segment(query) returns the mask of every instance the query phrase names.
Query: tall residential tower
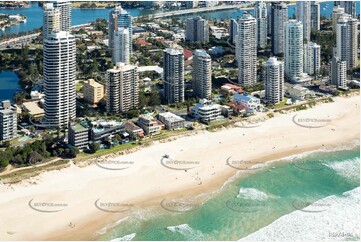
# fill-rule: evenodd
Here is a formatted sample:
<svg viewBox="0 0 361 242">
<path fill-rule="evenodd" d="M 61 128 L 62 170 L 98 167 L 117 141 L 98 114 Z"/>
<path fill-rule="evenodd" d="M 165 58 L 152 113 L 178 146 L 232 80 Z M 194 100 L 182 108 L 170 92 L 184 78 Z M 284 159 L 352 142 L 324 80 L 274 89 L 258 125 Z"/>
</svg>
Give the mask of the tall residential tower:
<svg viewBox="0 0 361 242">
<path fill-rule="evenodd" d="M 117 64 L 116 60 L 123 59 L 120 57 L 126 57 L 131 55 L 132 49 L 132 18 L 130 14 L 120 6 L 117 6 L 109 12 L 108 34 L 109 36 L 109 50 L 112 54 L 112 58 L 113 64 Z M 128 35 L 128 41 L 124 41 L 124 35 Z M 122 30 L 121 28 L 128 30 L 126 31 Z M 123 53 L 125 51 L 128 53 Z"/>
<path fill-rule="evenodd" d="M 137 66 L 129 65 L 119 62 L 111 69 L 107 70 L 106 75 L 106 97 L 107 95 L 106 108 L 108 113 L 119 113 L 128 112 L 129 110 L 138 108 L 139 100 L 139 81 L 138 70 Z"/>
<path fill-rule="evenodd" d="M 76 115 L 76 92 L 75 88 L 76 68 L 76 47 L 75 38 L 69 32 L 62 31 L 58 32 L 53 32 L 48 35 L 43 44 L 43 56 L 45 100 L 44 106 L 45 114 L 45 123 L 52 127 L 65 127 L 71 119 L 74 119 Z"/>
<path fill-rule="evenodd" d="M 247 12 L 244 12 L 238 23 L 238 31 L 236 45 L 236 56 L 238 63 L 238 82 L 245 86 L 251 86 L 257 83 L 257 23 L 255 18 Z"/>
<path fill-rule="evenodd" d="M 164 96 L 168 103 L 176 103 L 184 101 L 184 56 L 182 47 L 172 45 L 174 46 L 167 48 L 164 52 L 163 66 L 164 72 Z"/>
<path fill-rule="evenodd" d="M 282 2 L 273 2 L 271 8 L 271 24 L 272 30 L 271 28 L 272 44 L 272 53 L 275 55 L 282 55 L 284 52 L 284 23 L 288 21 L 288 7 L 286 3 Z"/>
<path fill-rule="evenodd" d="M 188 18 L 186 24 L 186 41 L 192 42 L 196 42 L 198 41 L 202 43 L 206 43 L 209 42 L 209 30 L 208 21 L 199 17 L 195 17 L 193 18 Z"/>
<path fill-rule="evenodd" d="M 205 98 L 208 99 L 211 97 L 212 81 L 211 57 L 207 53 L 205 50 L 196 50 L 193 55 L 193 71 L 192 75 L 193 79 L 193 89 L 195 96 L 199 97 L 201 99 Z"/>
<path fill-rule="evenodd" d="M 290 20 L 285 23 L 284 32 L 284 49 L 285 71 L 285 75 L 290 79 L 299 75 L 303 73 L 303 23 L 296 20 Z"/>
<path fill-rule="evenodd" d="M 257 1 L 255 4 L 255 10 L 254 8 L 255 16 L 255 17 L 257 21 L 257 37 L 258 47 L 262 48 L 266 47 L 267 43 L 267 6 L 265 2 L 261 1 Z"/>
<path fill-rule="evenodd" d="M 276 104 L 282 101 L 283 100 L 284 92 L 284 65 L 282 61 L 278 61 L 276 57 L 270 57 L 266 63 L 264 64 L 264 68 L 265 90 L 265 101 L 270 104 Z"/>
</svg>

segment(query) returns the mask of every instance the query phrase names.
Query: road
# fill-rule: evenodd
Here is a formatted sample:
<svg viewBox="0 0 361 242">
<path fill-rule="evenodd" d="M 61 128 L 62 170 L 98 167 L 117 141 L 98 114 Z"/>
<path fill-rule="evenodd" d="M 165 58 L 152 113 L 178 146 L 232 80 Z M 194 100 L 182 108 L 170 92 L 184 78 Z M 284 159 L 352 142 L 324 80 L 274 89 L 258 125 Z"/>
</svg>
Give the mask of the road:
<svg viewBox="0 0 361 242">
<path fill-rule="evenodd" d="M 250 8 L 245 8 L 245 5 L 243 4 L 238 4 L 234 5 L 225 5 L 210 7 L 199 8 L 191 9 L 180 10 L 154 14 L 152 15 L 147 15 L 147 17 L 158 19 L 156 18 L 163 18 L 175 16 L 187 15 L 197 13 L 208 12 L 224 10 L 235 9 L 240 9 L 238 8 L 247 9 L 252 9 Z"/>
<path fill-rule="evenodd" d="M 40 33 L 36 33 L 22 36 L 14 38 L 1 41 L 0 42 L 0 49 L 4 49 L 8 46 L 10 46 L 12 48 L 17 45 L 21 46 L 30 42 L 38 37 L 41 33 L 39 32 Z M 71 27 L 73 31 L 74 30 L 77 30 L 84 27 L 89 26 L 90 26 L 91 23 L 87 23 L 83 24 L 77 25 Z"/>
</svg>

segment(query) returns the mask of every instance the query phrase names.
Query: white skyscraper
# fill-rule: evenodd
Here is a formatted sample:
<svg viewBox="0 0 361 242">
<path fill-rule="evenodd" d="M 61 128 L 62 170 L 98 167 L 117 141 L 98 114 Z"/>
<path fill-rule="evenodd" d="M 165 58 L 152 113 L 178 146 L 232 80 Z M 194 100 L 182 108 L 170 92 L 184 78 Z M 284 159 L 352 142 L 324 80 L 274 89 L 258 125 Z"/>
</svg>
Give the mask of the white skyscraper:
<svg viewBox="0 0 361 242">
<path fill-rule="evenodd" d="M 129 39 L 129 30 L 125 28 L 119 28 L 118 30 L 114 31 L 114 46 L 112 54 L 112 62 L 115 63 L 122 62 L 126 64 L 129 64 L 130 60 L 130 54 L 131 52 L 129 48 L 130 48 Z"/>
<path fill-rule="evenodd" d="M 284 23 L 288 21 L 288 7 L 286 3 L 282 2 L 275 2 L 277 3 L 272 3 L 271 10 L 272 8 L 271 15 L 271 24 L 272 30 L 271 28 L 272 42 L 272 51 L 274 55 L 279 55 L 284 53 Z"/>
<path fill-rule="evenodd" d="M 341 1 L 334 1 L 334 6 L 339 6 L 345 9 L 345 13 L 350 15 L 354 18 L 358 17 L 357 16 L 356 2 L 358 1 L 347 1 L 345 0 Z"/>
<path fill-rule="evenodd" d="M 194 42 L 198 41 L 202 43 L 206 43 L 209 42 L 209 30 L 208 21 L 199 17 L 196 17 L 192 18 L 188 18 L 186 24 L 186 35 L 185 37 L 187 41 Z"/>
<path fill-rule="evenodd" d="M 114 40 L 115 36 L 115 32 L 119 30 L 120 28 L 124 28 L 127 29 L 129 34 L 128 47 L 122 47 L 118 50 L 127 49 L 129 50 L 129 56 L 132 51 L 132 18 L 130 14 L 120 6 L 117 6 L 109 12 L 108 34 L 109 36 L 109 50 L 112 54 L 113 55 L 116 51 L 114 50 L 120 46 L 117 46 L 116 48 Z M 112 60 L 118 59 L 112 56 Z M 114 65 L 117 62 L 113 62 Z M 118 53 L 118 55 L 122 55 L 120 54 Z M 125 41 L 122 42 L 125 43 Z"/>
<path fill-rule="evenodd" d="M 53 3 L 44 3 L 43 23 L 43 39 L 46 39 L 49 34 L 54 31 L 60 31 L 61 29 L 61 13 L 60 8 L 56 8 Z"/>
<path fill-rule="evenodd" d="M 346 76 L 347 74 L 346 61 L 341 60 L 341 59 L 338 55 L 337 50 L 338 49 L 334 47 L 333 51 L 333 55 L 331 63 L 331 84 L 336 86 L 337 87 L 346 87 Z"/>
<path fill-rule="evenodd" d="M 312 1 L 311 4 L 311 29 L 312 31 L 316 31 L 320 30 L 320 4 L 316 1 Z"/>
<path fill-rule="evenodd" d="M 132 109 L 138 108 L 139 100 L 139 79 L 138 70 L 137 66 L 127 65 L 123 63 L 117 63 L 115 67 L 112 69 L 107 70 L 106 77 L 106 108 L 108 113 L 118 113 L 127 112 Z"/>
<path fill-rule="evenodd" d="M 75 39 L 69 32 L 62 31 L 58 32 L 53 32 L 49 34 L 47 39 L 44 40 L 43 46 L 44 78 L 45 100 L 44 108 L 45 110 L 45 121 L 47 125 L 55 127 L 67 126 L 68 122 L 76 117 L 76 92 L 75 88 L 76 68 L 76 46 Z"/>
<path fill-rule="evenodd" d="M 309 1 L 297 1 L 296 4 L 297 9 L 296 14 L 296 19 L 301 22 L 303 23 L 303 37 L 310 41 L 311 31 L 311 2 Z"/>
<path fill-rule="evenodd" d="M 270 57 L 266 63 L 264 65 L 264 69 L 265 91 L 265 101 L 270 104 L 276 104 L 282 101 L 283 100 L 284 92 L 284 65 L 282 61 L 278 61 L 276 57 Z"/>
<path fill-rule="evenodd" d="M 208 99 L 211 97 L 212 81 L 211 57 L 207 53 L 205 50 L 196 50 L 193 55 L 193 71 L 192 75 L 193 81 L 193 89 L 195 96 L 199 97 L 201 99 L 205 98 Z"/>
<path fill-rule="evenodd" d="M 60 9 L 61 17 L 61 31 L 70 31 L 71 27 L 71 9 L 72 9 L 70 1 L 63 0 L 59 0 L 53 2 L 55 8 L 59 8 Z"/>
<path fill-rule="evenodd" d="M 316 75 L 320 73 L 321 59 L 321 48 L 318 44 L 311 42 L 306 43 L 308 44 L 304 44 L 304 72 L 310 75 Z"/>
<path fill-rule="evenodd" d="M 285 23 L 284 32 L 284 49 L 285 71 L 285 75 L 290 79 L 303 73 L 303 23 L 296 20 L 290 20 Z"/>
<path fill-rule="evenodd" d="M 345 15 L 345 13 L 344 8 L 343 8 L 339 6 L 335 6 L 333 9 L 332 16 L 332 24 L 333 28 L 332 29 L 335 34 L 337 30 L 337 25 L 338 21 L 341 16 Z"/>
<path fill-rule="evenodd" d="M 357 19 L 355 19 L 348 15 L 344 15 L 339 18 L 337 26 L 336 39 L 337 53 L 339 57 L 347 63 L 347 69 L 351 69 L 357 67 L 358 51 L 358 24 L 359 24 Z"/>
<path fill-rule="evenodd" d="M 257 21 L 257 35 L 258 47 L 262 48 L 266 47 L 267 43 L 267 16 L 268 18 L 267 11 L 267 6 L 265 2 L 261 1 L 255 3 L 255 10 L 254 8 L 255 13 L 255 17 Z"/>
<path fill-rule="evenodd" d="M 174 46 L 167 48 L 164 52 L 163 67 L 164 73 L 164 96 L 168 103 L 176 103 L 184 101 L 184 58 L 183 49 L 178 46 Z"/>
<path fill-rule="evenodd" d="M 17 134 L 17 114 L 16 109 L 12 107 L 9 100 L 5 100 L 7 101 L 2 101 L 2 107 L 0 107 L 0 143 L 4 141 L 7 141 L 15 138 Z"/>
<path fill-rule="evenodd" d="M 238 31 L 236 45 L 236 52 L 238 64 L 238 82 L 245 86 L 251 86 L 257 83 L 257 24 L 256 20 L 253 16 L 246 12 L 244 12 L 238 23 Z"/>
</svg>

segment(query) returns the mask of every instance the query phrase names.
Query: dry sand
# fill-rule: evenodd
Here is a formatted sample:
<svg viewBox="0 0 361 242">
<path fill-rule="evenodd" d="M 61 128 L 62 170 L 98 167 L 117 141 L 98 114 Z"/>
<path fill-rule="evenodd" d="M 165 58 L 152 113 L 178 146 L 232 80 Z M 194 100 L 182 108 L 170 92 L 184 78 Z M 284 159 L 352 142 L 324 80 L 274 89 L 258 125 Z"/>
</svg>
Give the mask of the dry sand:
<svg viewBox="0 0 361 242">
<path fill-rule="evenodd" d="M 211 193 L 220 189 L 226 181 L 240 171 L 227 165 L 227 158 L 230 164 L 237 166 L 235 161 L 263 162 L 318 149 L 327 149 L 359 143 L 359 96 L 354 96 L 349 98 L 335 98 L 335 102 L 320 104 L 312 109 L 286 114 L 279 114 L 256 127 L 231 128 L 218 132 L 202 132 L 196 136 L 183 137 L 171 142 L 156 144 L 133 153 L 108 160 L 110 164 L 102 164 L 102 166 L 113 168 L 129 168 L 120 170 L 102 169 L 97 164 L 81 168 L 74 165 L 63 170 L 47 172 L 28 181 L 13 185 L 0 184 L 0 240 L 61 240 L 94 239 L 95 232 L 107 225 L 114 223 L 130 212 L 115 213 L 102 211 L 95 206 L 95 201 L 103 209 L 109 209 L 101 203 L 119 203 L 115 210 L 135 210 L 153 205 L 158 206 L 163 199 L 177 198 Z M 172 160 L 194 162 L 187 165 L 167 164 L 174 168 L 194 168 L 186 171 L 170 169 L 161 165 L 161 157 L 167 153 Z M 36 202 L 61 203 L 65 206 L 37 206 Z M 39 212 L 29 207 L 29 201 L 34 208 L 48 211 L 61 210 L 57 212 Z M 308 128 L 297 125 L 292 121 L 293 119 L 303 125 L 321 127 Z M 301 121 L 300 118 L 318 120 Z M 29 182 L 36 182 L 35 186 Z"/>
</svg>

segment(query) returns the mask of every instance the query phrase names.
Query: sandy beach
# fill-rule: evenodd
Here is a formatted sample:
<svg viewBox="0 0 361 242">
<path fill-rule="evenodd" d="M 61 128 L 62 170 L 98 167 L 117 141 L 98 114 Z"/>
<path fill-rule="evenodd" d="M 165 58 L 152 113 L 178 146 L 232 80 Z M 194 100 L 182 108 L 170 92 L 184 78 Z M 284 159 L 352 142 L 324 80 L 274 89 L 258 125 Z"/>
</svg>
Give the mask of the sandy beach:
<svg viewBox="0 0 361 242">
<path fill-rule="evenodd" d="M 359 96 L 344 98 L 334 98 L 335 102 L 319 104 L 311 109 L 285 114 L 277 114 L 272 118 L 256 125 L 249 125 L 226 129 L 218 132 L 201 131 L 196 136 L 182 137 L 170 142 L 151 145 L 133 153 L 110 159 L 104 163 L 91 165 L 81 168 L 74 165 L 59 171 L 47 172 L 26 181 L 12 185 L 0 183 L 0 240 L 65 240 L 94 239 L 95 232 L 108 225 L 112 224 L 140 208 L 159 205 L 163 199 L 172 199 L 211 193 L 220 189 L 224 183 L 239 171 L 239 163 L 248 164 L 260 163 L 314 150 L 323 149 L 327 150 L 359 143 L 360 110 Z M 162 159 L 166 153 L 169 157 Z"/>
</svg>

